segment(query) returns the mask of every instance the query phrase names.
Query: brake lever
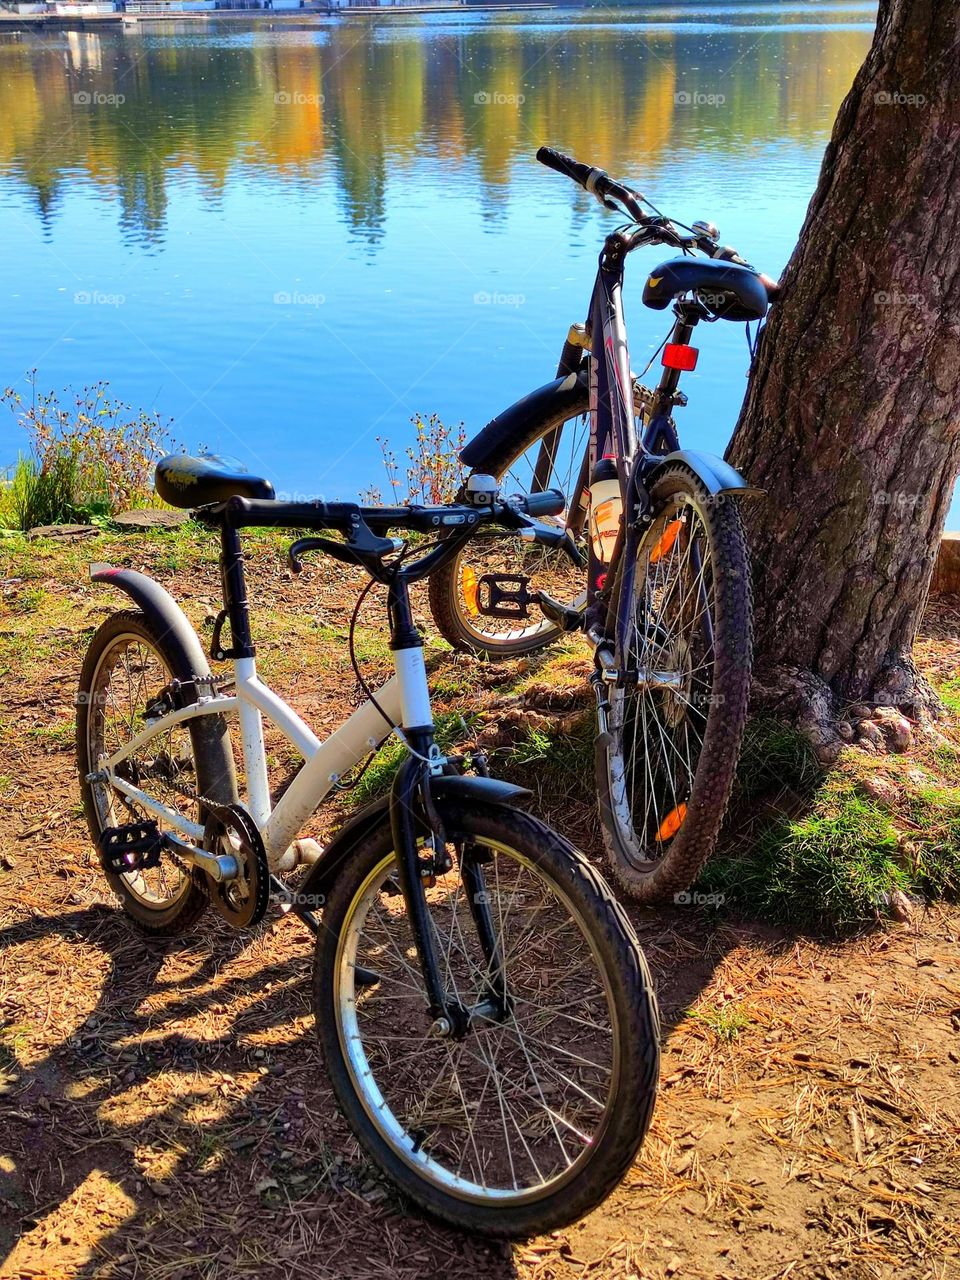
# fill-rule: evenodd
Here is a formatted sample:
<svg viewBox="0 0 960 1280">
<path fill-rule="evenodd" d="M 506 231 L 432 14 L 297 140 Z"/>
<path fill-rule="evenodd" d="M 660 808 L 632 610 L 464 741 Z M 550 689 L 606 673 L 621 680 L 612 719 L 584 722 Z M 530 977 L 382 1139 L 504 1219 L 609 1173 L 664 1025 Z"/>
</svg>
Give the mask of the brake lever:
<svg viewBox="0 0 960 1280">
<path fill-rule="evenodd" d="M 587 562 L 577 545 L 569 529 L 544 525 L 532 520 L 525 519 L 519 530 L 519 535 L 522 540 L 537 543 L 561 550 L 578 569 L 585 567 Z"/>
<path fill-rule="evenodd" d="M 401 549 L 404 544 L 398 539 L 377 537 L 366 530 L 369 537 L 342 542 L 320 537 L 305 537 L 294 542 L 287 551 L 288 563 L 292 573 L 299 575 L 303 569 L 302 555 L 308 552 L 319 551 L 345 563 L 360 565 L 367 568 L 381 559 L 383 555 Z"/>
</svg>

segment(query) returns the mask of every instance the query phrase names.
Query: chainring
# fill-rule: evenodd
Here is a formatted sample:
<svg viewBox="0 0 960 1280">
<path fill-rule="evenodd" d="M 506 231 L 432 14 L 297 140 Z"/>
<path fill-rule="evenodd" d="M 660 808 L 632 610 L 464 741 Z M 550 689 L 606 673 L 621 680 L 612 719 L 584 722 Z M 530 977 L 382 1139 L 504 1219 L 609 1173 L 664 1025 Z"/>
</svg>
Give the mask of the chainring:
<svg viewBox="0 0 960 1280">
<path fill-rule="evenodd" d="M 218 882 L 206 877 L 211 906 L 234 928 L 252 927 L 262 919 L 267 909 L 270 891 L 270 872 L 265 848 L 257 825 L 241 804 L 211 806 L 205 830 L 204 848 L 216 853 L 227 853 L 236 858 L 241 873 L 236 879 Z"/>
</svg>

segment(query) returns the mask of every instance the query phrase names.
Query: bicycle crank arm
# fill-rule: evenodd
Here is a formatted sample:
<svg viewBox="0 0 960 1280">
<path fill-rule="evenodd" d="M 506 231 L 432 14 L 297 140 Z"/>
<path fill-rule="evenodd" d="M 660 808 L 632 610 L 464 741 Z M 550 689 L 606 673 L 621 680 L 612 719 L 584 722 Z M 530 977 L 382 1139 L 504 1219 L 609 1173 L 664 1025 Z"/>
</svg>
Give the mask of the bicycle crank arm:
<svg viewBox="0 0 960 1280">
<path fill-rule="evenodd" d="M 163 843 L 177 859 L 202 871 L 213 880 L 219 883 L 236 879 L 240 870 L 237 859 L 229 854 L 215 855 L 183 841 L 167 832 L 162 835 Z"/>
</svg>

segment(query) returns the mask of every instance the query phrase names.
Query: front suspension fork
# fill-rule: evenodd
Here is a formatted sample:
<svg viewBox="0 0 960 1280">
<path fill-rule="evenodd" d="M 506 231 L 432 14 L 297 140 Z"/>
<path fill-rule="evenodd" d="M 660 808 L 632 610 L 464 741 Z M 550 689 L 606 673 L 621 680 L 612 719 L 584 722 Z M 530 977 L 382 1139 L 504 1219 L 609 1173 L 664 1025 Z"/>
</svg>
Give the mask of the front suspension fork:
<svg viewBox="0 0 960 1280">
<path fill-rule="evenodd" d="M 488 997 L 480 1007 L 466 1008 L 453 994 L 446 991 L 437 948 L 437 939 L 427 903 L 425 883 L 432 875 L 447 870 L 446 836 L 430 794 L 430 764 L 412 754 L 403 761 L 392 785 L 390 807 L 391 827 L 400 881 L 427 996 L 429 1010 L 437 1035 L 463 1038 L 475 1017 L 499 1020 L 507 1013 L 502 961 L 487 899 L 481 861 L 469 845 L 465 847 L 460 867 L 470 912 L 477 932 L 486 966 Z M 422 861 L 418 841 L 418 828 L 427 825 L 434 854 L 430 862 Z"/>
</svg>

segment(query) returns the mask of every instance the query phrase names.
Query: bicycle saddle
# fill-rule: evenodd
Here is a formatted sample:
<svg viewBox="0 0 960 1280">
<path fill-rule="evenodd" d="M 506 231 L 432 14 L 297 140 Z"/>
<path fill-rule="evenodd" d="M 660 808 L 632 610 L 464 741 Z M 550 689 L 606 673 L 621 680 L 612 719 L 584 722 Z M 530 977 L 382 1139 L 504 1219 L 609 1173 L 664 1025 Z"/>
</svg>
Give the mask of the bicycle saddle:
<svg viewBox="0 0 960 1280">
<path fill-rule="evenodd" d="M 684 257 L 663 262 L 653 270 L 645 282 L 642 299 L 646 306 L 659 310 L 665 309 L 673 299 L 687 292 L 693 292 L 701 303 L 715 316 L 733 321 L 763 320 L 767 311 L 769 299 L 767 289 L 760 276 L 750 268 L 727 261 L 705 260 Z"/>
<path fill-rule="evenodd" d="M 154 485 L 157 494 L 170 505 L 183 508 L 195 508 L 225 501 L 235 495 L 258 499 L 273 499 L 275 495 L 273 485 L 267 480 L 248 474 L 237 464 L 232 464 L 214 455 L 196 457 L 183 454 L 176 454 L 161 458 L 156 467 Z"/>
</svg>

